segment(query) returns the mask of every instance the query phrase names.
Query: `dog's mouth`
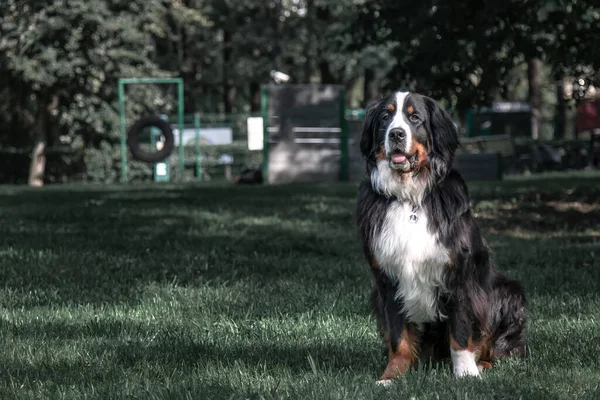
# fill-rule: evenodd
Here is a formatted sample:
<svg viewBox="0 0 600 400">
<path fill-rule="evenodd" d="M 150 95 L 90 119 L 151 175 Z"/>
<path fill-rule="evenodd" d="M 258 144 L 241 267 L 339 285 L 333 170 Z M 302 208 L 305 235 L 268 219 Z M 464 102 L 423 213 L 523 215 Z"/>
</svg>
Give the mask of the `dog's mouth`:
<svg viewBox="0 0 600 400">
<path fill-rule="evenodd" d="M 413 169 L 416 165 L 417 158 L 417 154 L 408 155 L 398 150 L 394 150 L 389 157 L 389 162 L 390 168 L 395 169 L 393 170 L 404 172 L 408 172 Z"/>
</svg>

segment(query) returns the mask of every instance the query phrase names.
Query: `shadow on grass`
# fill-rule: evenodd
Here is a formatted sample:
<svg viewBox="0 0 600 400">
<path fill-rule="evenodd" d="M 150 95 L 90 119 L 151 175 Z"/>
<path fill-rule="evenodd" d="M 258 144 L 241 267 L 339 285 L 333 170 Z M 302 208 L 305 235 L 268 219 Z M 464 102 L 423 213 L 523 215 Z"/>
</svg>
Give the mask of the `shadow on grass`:
<svg viewBox="0 0 600 400">
<path fill-rule="evenodd" d="M 250 187 L 139 187 L 105 190 L 80 188 L 17 192 L 3 199 L 0 232 L 2 239 L 0 250 L 8 267 L 0 275 L 5 287 L 15 290 L 47 289 L 55 292 L 54 301 L 79 304 L 136 301 L 140 288 L 152 283 L 167 284 L 176 280 L 179 285 L 195 287 L 246 280 L 259 287 L 267 287 L 292 279 L 299 290 L 315 291 L 318 284 L 342 279 L 352 283 L 351 289 L 368 291 L 370 276 L 361 251 L 353 219 L 356 185 L 337 185 Z M 600 193 L 599 180 L 585 179 L 579 181 L 554 179 L 551 186 L 545 182 L 505 182 L 501 184 L 517 191 L 488 192 L 475 184 L 476 203 L 475 210 L 484 231 L 509 240 L 529 241 L 531 249 L 542 248 L 549 264 L 567 264 L 576 272 L 578 260 L 585 260 L 587 252 L 597 250 L 596 235 L 600 230 L 600 205 L 589 200 Z M 577 273 L 570 277 L 576 295 L 598 290 L 598 285 L 588 281 L 579 286 Z M 526 194 L 514 201 L 518 188 L 527 189 Z M 548 292 L 559 289 L 565 282 L 555 282 L 557 287 L 547 287 Z M 600 278 L 597 272 L 590 272 L 592 278 Z M 570 251 L 570 258 L 565 257 L 562 251 Z M 503 267 L 502 256 L 497 264 Z"/>
<path fill-rule="evenodd" d="M 3 203 L 4 212 L 0 217 L 1 253 L 6 266 L 0 273 L 0 279 L 10 292 L 5 300 L 13 307 L 29 307 L 68 304 L 138 304 L 144 297 L 143 290 L 151 284 L 166 285 L 176 282 L 178 286 L 200 288 L 245 283 L 256 300 L 274 309 L 289 302 L 283 297 L 285 288 L 315 298 L 320 291 L 327 295 L 327 281 L 337 284 L 340 275 L 348 282 L 369 278 L 367 269 L 359 252 L 353 227 L 352 186 L 332 187 L 306 187 L 302 192 L 289 187 L 265 188 L 239 188 L 227 189 L 196 188 L 159 191 L 137 190 L 64 193 L 60 191 L 24 193 L 17 195 L 11 206 Z M 307 312 L 314 303 L 297 303 L 293 309 Z M 259 298 L 262 287 L 266 296 L 279 295 L 269 299 Z M 331 291 L 328 297 L 334 297 L 339 293 Z"/>
<path fill-rule="evenodd" d="M 493 229 L 497 231 L 510 230 L 517 228 L 521 230 L 528 230 L 540 234 L 586 233 L 585 230 L 595 230 L 595 234 L 600 238 L 600 204 L 576 202 L 548 202 L 539 204 L 524 203 L 504 205 L 493 208 L 476 209 L 480 225 L 485 229 Z"/>
<path fill-rule="evenodd" d="M 158 399 L 177 394 L 177 398 L 187 398 L 191 394 L 202 396 L 198 398 L 225 399 L 238 398 L 244 392 L 223 380 L 214 379 L 208 382 L 196 370 L 184 370 L 177 366 L 172 366 L 159 371 L 146 372 L 140 380 L 131 382 L 132 375 L 142 375 L 143 366 L 130 370 L 122 370 L 116 365 L 91 363 L 81 358 L 77 360 L 62 360 L 39 365 L 27 363 L 26 361 L 14 361 L 5 365 L 0 374 L 1 379 L 13 384 L 12 390 L 0 387 L 0 394 L 4 393 L 5 398 L 22 398 L 23 394 L 29 392 L 25 388 L 32 387 L 38 389 L 33 391 L 38 396 L 43 393 L 50 398 L 95 398 L 99 399 L 120 398 L 147 398 Z"/>
<path fill-rule="evenodd" d="M 253 370 L 266 370 L 276 374 L 302 374 L 311 372 L 310 358 L 327 369 L 339 372 L 351 371 L 372 374 L 377 368 L 379 352 L 373 350 L 373 344 L 365 337 L 344 341 L 317 339 L 312 341 L 276 340 L 250 340 L 246 337 L 224 343 L 207 341 L 198 337 L 198 333 L 185 327 L 172 326 L 156 328 L 130 322 L 98 321 L 93 324 L 31 321 L 8 333 L 10 340 L 18 344 L 44 341 L 48 352 L 54 353 L 42 359 L 25 362 L 3 356 L 3 368 L 0 376 L 2 380 L 14 379 L 18 381 L 29 379 L 52 382 L 59 385 L 101 384 L 111 381 L 118 382 L 121 374 L 145 365 L 155 366 L 157 372 L 172 368 L 185 371 L 204 370 L 220 364 L 231 365 L 238 363 Z M 79 341 L 66 351 L 63 346 L 73 340 Z M 133 336 L 135 340 L 126 340 L 125 336 Z M 38 348 L 31 353 L 46 351 Z"/>
</svg>

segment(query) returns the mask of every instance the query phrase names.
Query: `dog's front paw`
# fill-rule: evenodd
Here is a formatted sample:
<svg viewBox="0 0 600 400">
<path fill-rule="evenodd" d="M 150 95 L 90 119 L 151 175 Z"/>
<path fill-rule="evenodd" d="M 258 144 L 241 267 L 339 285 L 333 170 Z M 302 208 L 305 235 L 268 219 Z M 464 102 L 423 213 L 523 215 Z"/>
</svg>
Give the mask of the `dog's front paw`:
<svg viewBox="0 0 600 400">
<path fill-rule="evenodd" d="M 457 377 L 461 377 L 474 376 L 481 377 L 480 371 L 479 367 L 475 364 L 471 364 L 473 365 L 463 366 L 464 365 L 454 367 L 454 375 Z"/>
<path fill-rule="evenodd" d="M 486 361 L 479 361 L 478 365 L 478 369 L 481 374 L 485 369 L 489 369 L 493 367 L 492 366 L 490 362 Z"/>
<path fill-rule="evenodd" d="M 452 359 L 454 375 L 457 377 L 461 377 L 474 376 L 480 377 L 480 371 L 475 361 L 475 357 L 474 353 L 466 350 L 460 351 L 452 351 Z"/>
<path fill-rule="evenodd" d="M 394 383 L 392 379 L 379 379 L 381 380 L 377 380 L 376 383 L 378 386 L 389 387 L 391 387 L 393 384 Z"/>
</svg>

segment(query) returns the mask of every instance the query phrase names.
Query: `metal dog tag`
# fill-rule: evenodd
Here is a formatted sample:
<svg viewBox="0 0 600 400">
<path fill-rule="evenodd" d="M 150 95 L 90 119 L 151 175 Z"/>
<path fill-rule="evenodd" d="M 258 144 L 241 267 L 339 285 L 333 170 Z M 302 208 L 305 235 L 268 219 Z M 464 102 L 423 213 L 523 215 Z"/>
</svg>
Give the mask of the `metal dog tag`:
<svg viewBox="0 0 600 400">
<path fill-rule="evenodd" d="M 417 213 L 417 206 L 413 206 L 411 212 L 411 213 L 409 216 L 409 221 L 412 223 L 416 223 L 418 219 Z"/>
</svg>

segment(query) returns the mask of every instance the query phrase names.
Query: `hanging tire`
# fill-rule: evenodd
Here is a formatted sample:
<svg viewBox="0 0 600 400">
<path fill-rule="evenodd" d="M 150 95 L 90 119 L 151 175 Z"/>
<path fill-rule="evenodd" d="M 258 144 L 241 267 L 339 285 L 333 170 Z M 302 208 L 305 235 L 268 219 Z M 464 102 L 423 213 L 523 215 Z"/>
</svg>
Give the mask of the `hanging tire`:
<svg viewBox="0 0 600 400">
<path fill-rule="evenodd" d="M 127 133 L 127 144 L 131 152 L 134 159 L 141 161 L 153 163 L 162 161 L 170 155 L 174 146 L 174 134 L 169 124 L 161 118 L 157 116 L 148 116 L 141 118 L 130 127 Z M 162 149 L 154 152 L 146 151 L 140 148 L 139 135 L 142 130 L 151 126 L 160 130 L 165 139 L 164 145 Z"/>
</svg>

